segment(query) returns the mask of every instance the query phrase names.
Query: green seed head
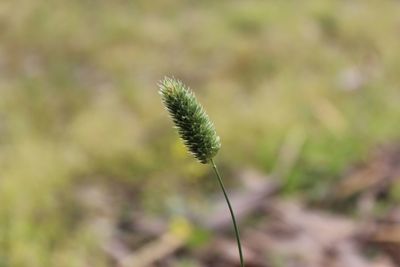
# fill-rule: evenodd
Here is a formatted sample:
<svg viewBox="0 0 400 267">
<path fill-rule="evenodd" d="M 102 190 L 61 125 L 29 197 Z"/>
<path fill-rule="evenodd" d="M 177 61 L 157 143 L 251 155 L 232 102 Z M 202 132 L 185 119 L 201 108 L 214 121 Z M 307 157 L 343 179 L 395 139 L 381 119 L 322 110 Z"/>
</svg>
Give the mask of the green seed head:
<svg viewBox="0 0 400 267">
<path fill-rule="evenodd" d="M 217 135 L 213 124 L 191 90 L 180 81 L 176 79 L 165 77 L 159 84 L 159 91 L 165 106 L 173 120 L 181 138 L 188 149 L 201 163 L 206 164 L 216 155 L 221 146 L 220 139 Z"/>
</svg>

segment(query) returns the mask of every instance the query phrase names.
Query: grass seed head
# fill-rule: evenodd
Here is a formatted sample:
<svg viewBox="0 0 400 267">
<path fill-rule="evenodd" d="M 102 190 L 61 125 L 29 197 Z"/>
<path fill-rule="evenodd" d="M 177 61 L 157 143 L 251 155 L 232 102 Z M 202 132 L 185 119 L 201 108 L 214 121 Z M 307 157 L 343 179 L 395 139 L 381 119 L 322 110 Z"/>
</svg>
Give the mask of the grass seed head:
<svg viewBox="0 0 400 267">
<path fill-rule="evenodd" d="M 178 79 L 165 77 L 159 84 L 159 90 L 162 100 L 172 119 L 178 131 L 181 138 L 188 149 L 194 157 L 204 164 L 208 163 L 217 153 L 221 147 L 220 138 L 217 136 L 215 128 L 203 108 L 197 100 L 193 92 Z"/>
</svg>

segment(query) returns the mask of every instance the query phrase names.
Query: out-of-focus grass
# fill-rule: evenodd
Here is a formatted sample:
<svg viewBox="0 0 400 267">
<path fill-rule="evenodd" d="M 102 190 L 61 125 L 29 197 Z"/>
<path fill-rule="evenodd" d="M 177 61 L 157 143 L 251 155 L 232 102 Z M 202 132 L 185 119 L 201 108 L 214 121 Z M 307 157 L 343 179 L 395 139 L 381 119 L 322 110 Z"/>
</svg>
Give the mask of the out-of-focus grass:
<svg viewBox="0 0 400 267">
<path fill-rule="evenodd" d="M 0 2 L 0 266 L 106 266 L 98 235 L 90 226 L 90 217 L 76 197 L 76 190 L 83 184 L 105 183 L 109 187 L 121 185 L 139 200 L 129 208 L 141 206 L 157 212 L 166 208 L 162 201 L 188 185 L 196 185 L 196 191 L 190 193 L 202 195 L 207 189 L 207 168 L 198 164 L 190 158 L 172 130 L 157 94 L 156 82 L 165 75 L 175 75 L 193 87 L 215 123 L 224 145 L 217 160 L 233 169 L 251 166 L 282 175 L 287 184 L 287 192 L 318 192 L 335 179 L 349 163 L 360 158 L 375 144 L 399 137 L 400 102 L 400 55 L 398 51 L 400 22 L 399 18 L 400 4 L 394 1 L 181 1 L 55 1 L 22 0 Z"/>
</svg>

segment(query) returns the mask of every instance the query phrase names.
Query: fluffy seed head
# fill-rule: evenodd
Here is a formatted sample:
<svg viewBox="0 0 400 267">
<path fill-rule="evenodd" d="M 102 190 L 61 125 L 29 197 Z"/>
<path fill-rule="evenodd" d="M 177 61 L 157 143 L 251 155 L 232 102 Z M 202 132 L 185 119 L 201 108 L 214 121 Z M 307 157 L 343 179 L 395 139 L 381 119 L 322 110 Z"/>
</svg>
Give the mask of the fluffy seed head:
<svg viewBox="0 0 400 267">
<path fill-rule="evenodd" d="M 159 92 L 162 97 L 163 102 L 170 115 L 173 120 L 181 138 L 188 149 L 200 162 L 206 164 L 216 155 L 221 146 L 220 139 L 217 135 L 213 124 L 191 90 L 180 81 L 174 78 L 165 77 L 159 84 Z"/>
</svg>

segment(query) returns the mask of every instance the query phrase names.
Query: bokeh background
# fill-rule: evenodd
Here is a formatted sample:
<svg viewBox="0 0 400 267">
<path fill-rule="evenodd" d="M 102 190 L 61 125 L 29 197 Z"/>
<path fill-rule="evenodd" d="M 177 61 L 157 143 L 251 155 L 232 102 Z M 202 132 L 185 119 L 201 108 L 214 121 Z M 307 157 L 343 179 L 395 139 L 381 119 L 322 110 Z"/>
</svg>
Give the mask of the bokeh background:
<svg viewBox="0 0 400 267">
<path fill-rule="evenodd" d="M 230 224 L 226 224 L 221 231 L 207 226 L 212 220 L 212 208 L 221 201 L 219 189 L 209 167 L 198 163 L 186 153 L 162 105 L 156 83 L 165 76 L 176 76 L 192 88 L 214 122 L 222 141 L 222 148 L 216 158 L 230 193 L 242 199 L 253 195 L 254 184 L 273 184 L 277 188 L 271 201 L 262 198 L 244 208 L 250 211 L 241 220 L 249 266 L 321 266 L 324 253 L 315 263 L 305 262 L 302 252 L 286 253 L 289 249 L 274 250 L 271 242 L 252 239 L 272 217 L 261 205 L 277 202 L 276 207 L 288 204 L 319 212 L 315 217 L 338 216 L 360 228 L 367 216 L 371 223 L 396 208 L 400 198 L 399 163 L 400 104 L 400 2 L 392 0 L 306 1 L 217 1 L 77 0 L 59 1 L 18 0 L 0 2 L 0 267 L 162 266 L 237 266 L 236 250 Z M 366 247 L 363 241 L 354 254 L 363 259 L 359 266 L 366 266 L 383 257 L 387 267 L 393 256 L 380 246 Z M 377 168 L 376 173 L 366 170 L 352 179 L 360 166 Z M 292 209 L 283 208 L 280 213 L 291 215 Z M 317 254 L 316 250 L 309 250 L 306 255 Z M 324 234 L 337 228 L 333 225 Z M 400 238 L 391 242 L 398 245 Z M 228 215 L 225 205 L 222 213 Z"/>
</svg>

